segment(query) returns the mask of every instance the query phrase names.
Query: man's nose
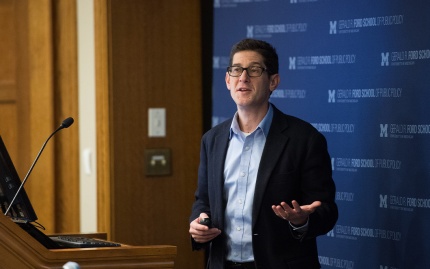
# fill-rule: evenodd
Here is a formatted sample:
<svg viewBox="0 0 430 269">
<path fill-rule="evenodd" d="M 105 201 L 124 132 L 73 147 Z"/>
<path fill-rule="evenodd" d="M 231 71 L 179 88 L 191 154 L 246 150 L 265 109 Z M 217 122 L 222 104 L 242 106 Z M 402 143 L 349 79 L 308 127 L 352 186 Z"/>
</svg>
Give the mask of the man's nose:
<svg viewBox="0 0 430 269">
<path fill-rule="evenodd" d="M 245 68 L 242 72 L 242 73 L 239 78 L 240 81 L 247 81 L 249 80 L 249 76 L 247 71 Z"/>
</svg>

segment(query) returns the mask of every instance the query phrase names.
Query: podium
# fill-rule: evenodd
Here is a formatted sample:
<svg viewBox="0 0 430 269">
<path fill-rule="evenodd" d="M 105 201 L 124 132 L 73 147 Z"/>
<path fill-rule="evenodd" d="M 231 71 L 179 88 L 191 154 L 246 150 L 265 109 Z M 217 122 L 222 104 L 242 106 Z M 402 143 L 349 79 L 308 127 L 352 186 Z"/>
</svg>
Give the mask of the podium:
<svg viewBox="0 0 430 269">
<path fill-rule="evenodd" d="M 122 245 L 118 247 L 82 248 L 47 249 L 34 238 L 10 219 L 2 214 L 0 216 L 0 269 L 62 269 L 64 264 L 69 261 L 73 261 L 79 264 L 82 269 L 126 269 L 131 268 L 135 269 L 140 268 L 174 268 L 174 259 L 177 253 L 177 246 L 163 245 L 141 246 Z"/>
</svg>

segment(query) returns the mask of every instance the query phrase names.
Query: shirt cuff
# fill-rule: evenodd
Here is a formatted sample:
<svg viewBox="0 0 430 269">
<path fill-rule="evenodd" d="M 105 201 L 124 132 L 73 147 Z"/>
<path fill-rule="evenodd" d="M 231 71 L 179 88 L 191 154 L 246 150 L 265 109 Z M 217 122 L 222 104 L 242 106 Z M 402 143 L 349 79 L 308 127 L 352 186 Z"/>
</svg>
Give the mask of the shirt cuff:
<svg viewBox="0 0 430 269">
<path fill-rule="evenodd" d="M 294 232 L 303 233 L 304 233 L 308 230 L 309 218 L 308 218 L 305 224 L 301 226 L 298 227 L 294 225 L 290 222 L 289 223 L 292 228 Z"/>
</svg>

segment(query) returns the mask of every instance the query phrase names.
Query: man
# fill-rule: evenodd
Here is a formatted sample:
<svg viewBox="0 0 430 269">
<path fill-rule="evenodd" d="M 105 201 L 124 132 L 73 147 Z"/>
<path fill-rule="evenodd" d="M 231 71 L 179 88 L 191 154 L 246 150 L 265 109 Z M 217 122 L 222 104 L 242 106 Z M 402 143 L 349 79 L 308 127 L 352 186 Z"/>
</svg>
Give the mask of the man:
<svg viewBox="0 0 430 269">
<path fill-rule="evenodd" d="M 194 250 L 209 246 L 208 269 L 237 268 L 279 269 L 288 268 L 309 269 L 320 268 L 315 237 L 330 232 L 339 217 L 335 200 L 335 186 L 332 178 L 331 163 L 325 138 L 309 124 L 297 118 L 284 114 L 269 102 L 269 98 L 280 82 L 278 71 L 278 57 L 275 49 L 267 42 L 251 39 L 245 39 L 233 46 L 225 79 L 227 87 L 237 107 L 237 111 L 233 118 L 216 126 L 206 133 L 202 139 L 198 177 L 198 185 L 190 219 L 190 233 Z M 200 222 L 209 217 L 212 223 L 208 228 Z"/>
</svg>

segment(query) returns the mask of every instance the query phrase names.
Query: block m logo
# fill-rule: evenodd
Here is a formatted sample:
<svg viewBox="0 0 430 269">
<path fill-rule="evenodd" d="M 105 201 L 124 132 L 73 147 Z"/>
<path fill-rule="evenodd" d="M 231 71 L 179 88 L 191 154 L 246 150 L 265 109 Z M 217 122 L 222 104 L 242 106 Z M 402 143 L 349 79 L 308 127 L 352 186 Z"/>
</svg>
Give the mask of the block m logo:
<svg viewBox="0 0 430 269">
<path fill-rule="evenodd" d="M 296 57 L 289 57 L 289 69 L 291 70 L 295 70 L 296 68 Z"/>
<path fill-rule="evenodd" d="M 381 66 L 389 66 L 389 52 L 385 52 L 387 53 L 381 53 Z"/>
<path fill-rule="evenodd" d="M 335 98 L 336 90 L 328 90 L 328 103 L 334 103 L 336 102 Z"/>
<path fill-rule="evenodd" d="M 329 34 L 337 34 L 337 21 L 330 21 L 330 27 Z"/>
<path fill-rule="evenodd" d="M 380 124 L 380 137 L 388 137 L 388 124 Z"/>
<path fill-rule="evenodd" d="M 220 58 L 216 56 L 214 56 L 213 59 L 213 68 L 216 69 L 220 68 Z"/>
<path fill-rule="evenodd" d="M 247 38 L 253 38 L 254 34 L 253 29 L 255 28 L 252 26 L 247 26 Z"/>
<path fill-rule="evenodd" d="M 384 195 L 380 194 L 380 205 L 379 203 L 380 208 L 387 208 L 387 195 Z"/>
</svg>

